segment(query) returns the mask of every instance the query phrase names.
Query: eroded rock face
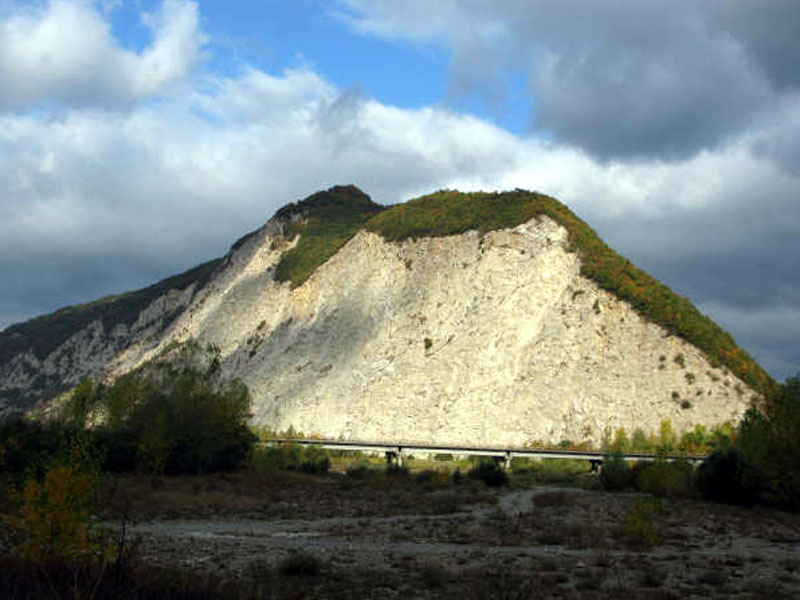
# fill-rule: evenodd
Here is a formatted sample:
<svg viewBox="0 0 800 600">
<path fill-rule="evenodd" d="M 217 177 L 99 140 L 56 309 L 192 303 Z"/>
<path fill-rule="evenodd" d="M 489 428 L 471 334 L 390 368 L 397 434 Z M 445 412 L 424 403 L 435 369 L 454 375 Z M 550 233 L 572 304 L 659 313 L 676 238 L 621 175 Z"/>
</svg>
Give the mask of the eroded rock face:
<svg viewBox="0 0 800 600">
<path fill-rule="evenodd" d="M 531 442 L 599 441 L 606 427 L 656 431 L 665 418 L 678 430 L 739 420 L 754 392 L 724 369 L 713 369 L 699 350 L 644 320 L 628 306 L 579 275 L 578 255 L 568 252 L 567 231 L 544 216 L 509 230 L 392 243 L 362 230 L 298 289 L 274 280 L 273 271 L 283 252 L 291 246 L 274 227 L 265 227 L 251 235 L 228 256 L 224 267 L 164 332 L 155 336 L 144 327 L 134 327 L 112 355 L 93 347 L 95 338 L 87 331 L 84 342 L 69 340 L 83 360 L 109 376 L 133 369 L 178 342 L 193 339 L 219 347 L 224 375 L 240 377 L 250 388 L 254 401 L 254 423 L 276 430 L 293 428 L 311 434 L 348 439 L 519 445 Z M 170 299 L 171 308 L 193 296 Z M 154 315 L 167 306 L 151 307 Z"/>
<path fill-rule="evenodd" d="M 0 392 L 12 392 L 21 396 L 22 401 L 17 403 L 0 398 L 0 419 L 7 413 L 30 409 L 37 400 L 50 397 L 55 392 L 73 387 L 84 377 L 99 377 L 108 372 L 128 348 L 156 347 L 163 338 L 174 318 L 188 307 L 192 299 L 194 287 L 190 286 L 183 290 L 173 290 L 159 297 L 140 313 L 137 320 L 129 326 L 121 323 L 107 328 L 99 318 L 75 333 L 42 360 L 30 351 L 17 355 L 4 365 L 0 365 Z"/>
</svg>

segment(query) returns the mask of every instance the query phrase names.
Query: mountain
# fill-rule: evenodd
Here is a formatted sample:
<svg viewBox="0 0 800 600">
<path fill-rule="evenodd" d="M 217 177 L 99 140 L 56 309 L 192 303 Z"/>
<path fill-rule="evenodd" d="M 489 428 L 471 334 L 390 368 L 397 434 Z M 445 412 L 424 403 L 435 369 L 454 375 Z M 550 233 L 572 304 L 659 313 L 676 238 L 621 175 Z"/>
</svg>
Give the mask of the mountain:
<svg viewBox="0 0 800 600">
<path fill-rule="evenodd" d="M 309 434 L 358 439 L 520 444 L 538 441 L 598 440 L 606 427 L 657 429 L 664 418 L 679 430 L 739 419 L 752 399 L 776 384 L 732 338 L 685 300 L 614 252 L 589 227 L 555 199 L 533 192 L 469 193 L 442 191 L 390 207 L 380 206 L 354 186 L 337 186 L 281 208 L 265 225 L 237 241 L 226 256 L 139 291 L 72 307 L 7 328 L 0 335 L 0 399 L 5 411 L 23 409 L 71 388 L 84 376 L 113 377 L 165 356 L 190 341 L 215 352 L 225 375 L 239 377 L 250 387 L 254 400 L 254 423 L 277 430 L 293 427 Z"/>
</svg>

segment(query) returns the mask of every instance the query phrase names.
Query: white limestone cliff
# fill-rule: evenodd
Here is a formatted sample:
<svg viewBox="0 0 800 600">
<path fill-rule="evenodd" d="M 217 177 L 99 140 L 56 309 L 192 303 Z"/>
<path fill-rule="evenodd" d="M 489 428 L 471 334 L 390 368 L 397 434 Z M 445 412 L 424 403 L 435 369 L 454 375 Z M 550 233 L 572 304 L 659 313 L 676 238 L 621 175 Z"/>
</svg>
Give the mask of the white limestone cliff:
<svg viewBox="0 0 800 600">
<path fill-rule="evenodd" d="M 665 418 L 678 430 L 739 420 L 754 392 L 723 368 L 713 368 L 698 349 L 645 320 L 628 306 L 580 275 L 578 255 L 567 251 L 567 230 L 545 216 L 511 229 L 394 243 L 362 230 L 298 288 L 274 281 L 273 269 L 289 245 L 274 228 L 263 227 L 229 255 L 224 267 L 155 343 L 144 335 L 107 363 L 110 376 L 139 366 L 178 342 L 192 339 L 219 347 L 224 375 L 239 377 L 249 386 L 254 400 L 254 423 L 277 431 L 292 427 L 307 434 L 346 439 L 514 445 L 563 440 L 598 442 L 607 427 L 656 431 Z"/>
</svg>

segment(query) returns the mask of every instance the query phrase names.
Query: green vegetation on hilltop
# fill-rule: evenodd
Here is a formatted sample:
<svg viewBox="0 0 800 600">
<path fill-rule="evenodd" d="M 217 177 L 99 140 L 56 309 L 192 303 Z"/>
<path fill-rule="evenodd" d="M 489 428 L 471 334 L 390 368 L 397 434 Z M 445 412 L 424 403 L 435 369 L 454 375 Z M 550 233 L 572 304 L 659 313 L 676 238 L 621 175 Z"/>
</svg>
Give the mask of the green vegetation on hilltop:
<svg viewBox="0 0 800 600">
<path fill-rule="evenodd" d="M 290 204 L 280 209 L 275 215 L 275 219 L 288 221 L 284 229 L 285 234 L 290 240 L 300 233 L 300 238 L 296 246 L 283 254 L 276 268 L 275 277 L 277 281 L 291 281 L 293 287 L 299 286 L 313 273 L 315 269 L 323 264 L 356 234 L 370 218 L 382 211 L 384 207 L 375 203 L 359 189 L 353 186 L 336 186 L 326 191 L 318 192 L 299 202 Z"/>
<path fill-rule="evenodd" d="M 50 314 L 35 318 L 29 321 L 11 326 L 0 333 L 0 364 L 6 363 L 16 355 L 31 350 L 40 360 L 45 358 L 73 335 L 96 320 L 101 320 L 106 331 L 119 324 L 131 325 L 137 320 L 141 312 L 152 302 L 172 289 L 183 290 L 193 284 L 197 284 L 196 291 L 204 286 L 220 263 L 222 259 L 214 259 L 175 276 L 173 276 L 140 290 L 106 297 L 89 303 L 67 307 Z"/>
<path fill-rule="evenodd" d="M 712 363 L 724 365 L 738 377 L 762 393 L 775 388 L 775 382 L 748 354 L 737 346 L 731 336 L 698 310 L 690 301 L 676 294 L 657 280 L 636 267 L 605 244 L 593 230 L 557 200 L 541 194 L 520 190 L 503 193 L 463 193 L 445 190 L 394 206 L 373 217 L 367 224 L 367 228 L 389 240 L 398 241 L 409 238 L 445 236 L 459 234 L 469 230 L 484 232 L 517 226 L 539 215 L 547 215 L 568 230 L 571 251 L 578 252 L 581 260 L 581 274 L 595 282 L 598 286 L 630 304 L 640 315 L 701 349 Z"/>
</svg>

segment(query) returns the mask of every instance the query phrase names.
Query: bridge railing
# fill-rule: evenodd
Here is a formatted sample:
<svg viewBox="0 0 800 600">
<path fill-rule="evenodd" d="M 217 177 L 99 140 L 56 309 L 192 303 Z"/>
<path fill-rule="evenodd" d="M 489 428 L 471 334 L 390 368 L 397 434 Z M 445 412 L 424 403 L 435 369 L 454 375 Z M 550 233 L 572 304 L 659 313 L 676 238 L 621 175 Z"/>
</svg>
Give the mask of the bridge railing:
<svg viewBox="0 0 800 600">
<path fill-rule="evenodd" d="M 504 462 L 508 469 L 512 458 L 539 458 L 585 460 L 589 461 L 592 470 L 598 470 L 609 455 L 609 452 L 555 449 L 538 449 L 460 445 L 429 444 L 409 442 L 380 442 L 341 440 L 283 438 L 270 438 L 261 441 L 268 445 L 278 445 L 292 443 L 304 446 L 316 446 L 324 449 L 384 453 L 388 461 L 402 465 L 404 454 L 416 453 L 431 454 L 442 454 L 491 457 Z M 685 460 L 697 464 L 707 459 L 705 455 L 673 455 L 638 452 L 613 453 L 628 462 L 664 460 Z"/>
</svg>

